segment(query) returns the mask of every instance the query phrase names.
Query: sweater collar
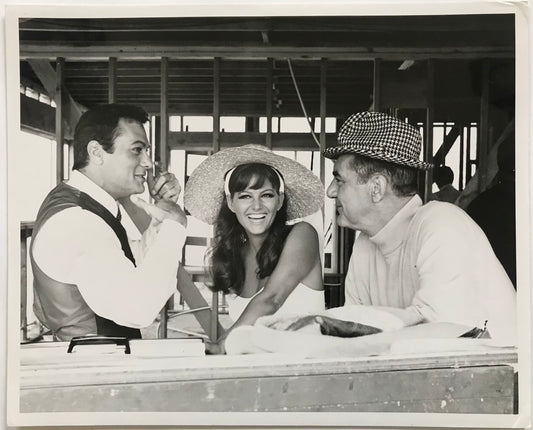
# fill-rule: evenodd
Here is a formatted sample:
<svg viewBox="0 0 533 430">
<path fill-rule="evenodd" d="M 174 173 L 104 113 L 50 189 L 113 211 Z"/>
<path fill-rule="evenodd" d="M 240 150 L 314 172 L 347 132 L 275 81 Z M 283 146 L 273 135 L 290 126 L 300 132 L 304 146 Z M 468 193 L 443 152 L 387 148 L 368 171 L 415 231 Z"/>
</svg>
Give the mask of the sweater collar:
<svg viewBox="0 0 533 430">
<path fill-rule="evenodd" d="M 387 254 L 393 251 L 399 247 L 403 240 L 409 224 L 415 214 L 422 205 L 422 199 L 417 195 L 415 195 L 404 205 L 380 231 L 370 238 L 370 241 L 374 243 L 380 249 L 383 254 Z"/>
<path fill-rule="evenodd" d="M 101 204 L 112 214 L 116 216 L 118 212 L 118 205 L 114 198 L 80 171 L 76 170 L 72 170 L 67 184 L 78 189 L 87 194 L 92 198 Z"/>
</svg>

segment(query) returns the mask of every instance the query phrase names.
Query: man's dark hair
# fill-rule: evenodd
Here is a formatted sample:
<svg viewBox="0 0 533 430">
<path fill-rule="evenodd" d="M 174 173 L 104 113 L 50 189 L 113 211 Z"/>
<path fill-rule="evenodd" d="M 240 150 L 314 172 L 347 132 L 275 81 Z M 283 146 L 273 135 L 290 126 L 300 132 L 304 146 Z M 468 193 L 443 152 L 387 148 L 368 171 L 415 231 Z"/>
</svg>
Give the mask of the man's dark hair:
<svg viewBox="0 0 533 430">
<path fill-rule="evenodd" d="M 454 174 L 452 169 L 448 166 L 444 165 L 440 165 L 434 169 L 433 176 L 433 180 L 438 186 L 440 188 L 445 185 L 453 183 L 454 178 Z"/>
<path fill-rule="evenodd" d="M 117 136 L 119 120 L 134 121 L 144 125 L 148 120 L 148 114 L 141 108 L 136 106 L 124 104 L 108 104 L 95 107 L 87 111 L 82 115 L 75 128 L 73 144 L 73 152 L 74 158 L 73 169 L 80 169 L 88 165 L 88 161 L 87 144 L 93 140 L 98 141 L 106 152 L 111 153 L 114 151 L 113 144 L 114 140 Z"/>
<path fill-rule="evenodd" d="M 388 178 L 391 184 L 392 189 L 395 195 L 402 197 L 415 195 L 417 191 L 417 172 L 416 168 L 397 164 L 371 158 L 356 154 L 351 154 L 350 166 L 356 173 L 361 183 L 365 183 L 369 180 L 371 176 L 377 173 L 382 174 Z"/>
</svg>

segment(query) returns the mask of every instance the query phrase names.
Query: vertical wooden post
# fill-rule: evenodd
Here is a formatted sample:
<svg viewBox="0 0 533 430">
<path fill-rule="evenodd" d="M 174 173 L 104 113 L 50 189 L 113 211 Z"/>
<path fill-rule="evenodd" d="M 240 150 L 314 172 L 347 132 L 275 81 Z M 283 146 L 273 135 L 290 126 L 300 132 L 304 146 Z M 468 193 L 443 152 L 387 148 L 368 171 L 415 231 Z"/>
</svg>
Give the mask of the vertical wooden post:
<svg viewBox="0 0 533 430">
<path fill-rule="evenodd" d="M 64 58 L 58 57 L 56 60 L 56 95 L 55 99 L 56 107 L 55 115 L 56 139 L 56 185 L 63 181 L 64 174 L 64 154 L 63 149 L 64 141 L 63 112 L 63 94 L 64 72 Z"/>
<path fill-rule="evenodd" d="M 160 108 L 160 139 L 159 143 L 160 147 L 159 154 L 159 162 L 160 169 L 167 170 L 168 168 L 168 133 L 169 129 L 168 106 L 168 57 L 161 57 L 161 63 Z"/>
<path fill-rule="evenodd" d="M 465 157 L 465 162 L 466 166 L 465 173 L 465 185 L 468 184 L 468 183 L 472 176 L 471 172 L 472 170 L 471 149 L 471 136 L 472 128 L 470 123 L 469 122 L 467 129 L 467 133 Z"/>
<path fill-rule="evenodd" d="M 427 104 L 426 113 L 425 142 L 423 156 L 424 161 L 431 163 L 433 159 L 433 134 L 434 112 L 434 65 L 433 60 L 429 59 L 427 63 Z M 432 170 L 425 171 L 424 198 L 424 202 L 429 201 L 432 191 Z"/>
<path fill-rule="evenodd" d="M 480 116 L 477 149 L 477 170 L 479 170 L 478 192 L 484 191 L 487 185 L 488 160 L 489 142 L 489 123 L 488 119 L 489 115 L 489 81 L 490 63 L 488 59 L 484 59 L 482 66 L 482 88 L 481 97 Z"/>
<path fill-rule="evenodd" d="M 117 76 L 116 78 L 117 72 L 117 57 L 109 57 L 108 78 L 108 103 L 116 103 L 116 92 Z"/>
<path fill-rule="evenodd" d="M 156 160 L 159 164 L 159 168 L 155 170 L 157 174 L 168 169 L 168 158 L 167 156 L 168 146 L 167 142 L 168 138 L 168 90 L 168 57 L 161 57 L 160 84 L 160 106 L 159 129 L 159 140 L 158 151 L 155 151 L 156 156 Z M 173 295 L 165 304 L 160 313 L 160 323 L 158 333 L 159 338 L 168 338 L 168 310 L 172 308 Z"/>
<path fill-rule="evenodd" d="M 464 137 L 465 129 L 464 125 L 461 125 L 461 131 L 459 136 L 460 140 L 459 145 L 459 179 L 458 186 L 459 191 L 462 191 L 464 187 L 464 170 L 465 162 L 464 164 L 465 157 L 464 148 L 465 150 Z"/>
<path fill-rule="evenodd" d="M 220 58 L 215 56 L 213 66 L 213 153 L 220 151 Z M 210 323 L 210 336 L 213 341 L 218 338 L 218 327 L 219 323 L 218 318 L 218 294 L 213 292 L 212 297 Z"/>
<path fill-rule="evenodd" d="M 21 270 L 21 281 L 20 290 L 21 294 L 20 301 L 20 325 L 22 340 L 25 341 L 28 339 L 27 320 L 27 242 L 29 234 L 28 233 L 28 227 L 21 223 L 20 232 L 20 248 Z"/>
<path fill-rule="evenodd" d="M 219 152 L 220 148 L 220 58 L 215 56 L 213 64 L 213 153 Z"/>
<path fill-rule="evenodd" d="M 320 125 L 321 123 L 320 132 L 320 155 L 322 154 L 322 151 L 326 149 L 326 125 L 327 89 L 326 85 L 327 81 L 327 58 L 322 58 L 320 62 Z M 325 160 L 323 156 L 320 156 L 320 174 L 320 178 L 323 184 L 325 184 Z"/>
<path fill-rule="evenodd" d="M 219 297 L 219 292 L 212 292 L 211 317 L 210 315 L 210 331 L 209 336 L 212 341 L 216 341 L 218 338 L 218 319 Z"/>
<path fill-rule="evenodd" d="M 381 59 L 375 57 L 374 61 L 373 78 L 373 102 L 374 112 L 381 112 Z"/>
<path fill-rule="evenodd" d="M 266 73 L 266 146 L 270 149 L 272 149 L 272 123 L 273 101 L 273 58 L 267 58 Z"/>
</svg>

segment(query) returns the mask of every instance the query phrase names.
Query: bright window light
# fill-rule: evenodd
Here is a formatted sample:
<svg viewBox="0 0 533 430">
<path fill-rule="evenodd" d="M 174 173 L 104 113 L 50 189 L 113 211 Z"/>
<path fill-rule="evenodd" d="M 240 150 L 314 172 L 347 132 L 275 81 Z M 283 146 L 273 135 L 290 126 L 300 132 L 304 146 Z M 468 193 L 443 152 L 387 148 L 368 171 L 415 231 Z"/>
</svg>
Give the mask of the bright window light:
<svg viewBox="0 0 533 430">
<path fill-rule="evenodd" d="M 30 88 L 26 88 L 26 96 L 37 100 L 39 99 L 39 93 L 36 91 Z"/>
<path fill-rule="evenodd" d="M 259 124 L 259 129 L 261 133 L 266 133 L 267 131 L 267 118 L 265 117 L 260 117 Z M 279 118 L 277 117 L 272 117 L 272 132 L 275 133 L 279 132 Z"/>
<path fill-rule="evenodd" d="M 169 119 L 169 130 L 172 132 L 180 132 L 181 130 L 181 116 L 170 116 Z"/>
<path fill-rule="evenodd" d="M 305 118 L 292 118 L 286 117 L 288 118 L 280 118 L 280 132 L 290 132 L 301 133 L 309 131 L 309 124 Z"/>
<path fill-rule="evenodd" d="M 220 131 L 231 132 L 246 132 L 246 117 L 220 117 Z"/>
<path fill-rule="evenodd" d="M 213 118 L 210 116 L 183 116 L 183 123 L 184 131 L 195 132 L 213 132 Z"/>
<path fill-rule="evenodd" d="M 327 117 L 325 118 L 326 122 L 326 133 L 334 133 L 337 131 L 336 128 L 336 118 L 334 117 Z M 320 118 L 316 118 L 315 122 L 315 126 L 314 129 L 315 133 L 320 133 L 321 131 L 321 123 Z"/>
</svg>

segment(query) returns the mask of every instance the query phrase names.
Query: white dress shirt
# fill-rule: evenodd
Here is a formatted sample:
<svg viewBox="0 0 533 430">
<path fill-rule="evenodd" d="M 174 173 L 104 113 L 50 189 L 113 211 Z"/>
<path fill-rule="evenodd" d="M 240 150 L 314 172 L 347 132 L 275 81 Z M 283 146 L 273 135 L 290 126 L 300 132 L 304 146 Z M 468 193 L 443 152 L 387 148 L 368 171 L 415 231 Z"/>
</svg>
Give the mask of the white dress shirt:
<svg viewBox="0 0 533 430">
<path fill-rule="evenodd" d="M 176 221 L 166 220 L 156 226 L 151 226 L 142 236 L 139 243 L 130 243 L 136 262 L 136 266 L 125 256 L 117 236 L 103 219 L 91 212 L 78 207 L 72 207 L 61 211 L 48 219 L 34 239 L 33 256 L 36 263 L 51 278 L 61 282 L 75 284 L 89 307 L 97 314 L 125 326 L 137 328 L 145 327 L 151 324 L 163 306 L 176 289 L 177 271 L 186 235 L 184 227 Z M 105 191 L 76 169 L 72 173 L 68 184 L 86 193 L 105 207 L 115 216 L 118 211 L 117 202 Z M 131 220 L 125 220 L 129 238 L 133 237 Z M 123 208 L 120 212 L 125 219 L 127 213 Z"/>
</svg>

